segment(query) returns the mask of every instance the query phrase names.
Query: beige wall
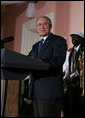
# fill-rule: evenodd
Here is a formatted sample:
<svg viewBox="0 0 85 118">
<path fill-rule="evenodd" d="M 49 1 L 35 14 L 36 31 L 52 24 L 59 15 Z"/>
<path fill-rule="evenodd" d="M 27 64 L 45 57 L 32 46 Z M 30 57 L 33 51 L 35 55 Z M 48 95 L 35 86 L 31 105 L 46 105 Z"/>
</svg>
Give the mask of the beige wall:
<svg viewBox="0 0 85 118">
<path fill-rule="evenodd" d="M 84 16 L 84 2 L 82 1 L 40 1 L 36 3 L 36 12 L 35 17 L 53 12 L 55 13 L 54 24 L 54 33 L 60 35 L 66 36 L 66 37 L 72 32 L 76 30 L 81 30 L 82 25 Z M 1 28 L 2 38 L 12 35 L 14 36 L 15 40 L 16 41 L 10 42 L 9 44 L 5 44 L 9 47 L 8 48 L 14 49 L 12 50 L 20 51 L 21 47 L 22 31 L 23 22 L 28 21 L 32 19 L 26 18 L 26 12 L 27 4 L 23 4 L 25 5 L 11 5 L 7 7 L 1 15 Z"/>
</svg>

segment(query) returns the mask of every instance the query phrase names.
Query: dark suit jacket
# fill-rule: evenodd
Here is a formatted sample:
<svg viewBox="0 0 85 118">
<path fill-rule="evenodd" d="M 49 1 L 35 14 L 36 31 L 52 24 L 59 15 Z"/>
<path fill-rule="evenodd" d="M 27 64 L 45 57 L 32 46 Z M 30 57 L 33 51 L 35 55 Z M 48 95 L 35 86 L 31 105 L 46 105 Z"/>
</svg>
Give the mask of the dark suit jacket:
<svg viewBox="0 0 85 118">
<path fill-rule="evenodd" d="M 50 99 L 61 98 L 63 95 L 63 79 L 62 70 L 63 64 L 65 60 L 67 47 L 66 45 L 66 41 L 63 37 L 54 35 L 51 33 L 47 38 L 44 43 L 39 56 L 38 55 L 38 48 L 39 42 L 37 42 L 37 43 L 33 45 L 31 52 L 30 51 L 29 56 L 33 56 L 33 57 L 42 59 L 42 61 L 43 61 L 50 64 L 50 70 L 47 72 L 41 72 L 41 71 L 37 73 L 33 73 L 33 79 L 34 77 L 33 86 L 33 97 L 39 99 Z"/>
</svg>

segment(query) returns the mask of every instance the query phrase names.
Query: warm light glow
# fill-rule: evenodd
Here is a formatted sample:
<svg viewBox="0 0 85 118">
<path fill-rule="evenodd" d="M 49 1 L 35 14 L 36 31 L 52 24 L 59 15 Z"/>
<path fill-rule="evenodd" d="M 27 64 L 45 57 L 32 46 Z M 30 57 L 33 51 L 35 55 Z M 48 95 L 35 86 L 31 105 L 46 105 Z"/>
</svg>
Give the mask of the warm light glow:
<svg viewBox="0 0 85 118">
<path fill-rule="evenodd" d="M 84 33 L 84 17 L 83 19 L 82 30 Z"/>
</svg>

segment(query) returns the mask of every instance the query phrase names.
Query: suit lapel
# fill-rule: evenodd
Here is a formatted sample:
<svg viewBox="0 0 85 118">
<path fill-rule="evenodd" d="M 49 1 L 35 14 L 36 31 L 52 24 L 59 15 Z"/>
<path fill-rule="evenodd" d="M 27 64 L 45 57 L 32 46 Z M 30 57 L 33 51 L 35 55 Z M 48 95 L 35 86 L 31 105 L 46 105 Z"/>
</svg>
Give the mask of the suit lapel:
<svg viewBox="0 0 85 118">
<path fill-rule="evenodd" d="M 46 47 L 47 49 L 52 38 L 51 34 L 50 34 L 45 41 L 40 52 L 39 57 L 39 58 L 45 53 Z"/>
</svg>

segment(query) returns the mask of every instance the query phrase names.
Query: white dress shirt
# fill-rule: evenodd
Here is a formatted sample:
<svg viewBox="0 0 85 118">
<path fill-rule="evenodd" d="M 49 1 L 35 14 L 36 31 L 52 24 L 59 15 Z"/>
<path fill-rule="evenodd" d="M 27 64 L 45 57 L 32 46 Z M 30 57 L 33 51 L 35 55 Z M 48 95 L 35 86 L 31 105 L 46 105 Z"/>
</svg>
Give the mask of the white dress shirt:
<svg viewBox="0 0 85 118">
<path fill-rule="evenodd" d="M 46 39 L 48 36 L 49 35 L 42 37 L 41 35 L 40 40 L 44 39 L 43 43 L 44 43 Z"/>
</svg>

